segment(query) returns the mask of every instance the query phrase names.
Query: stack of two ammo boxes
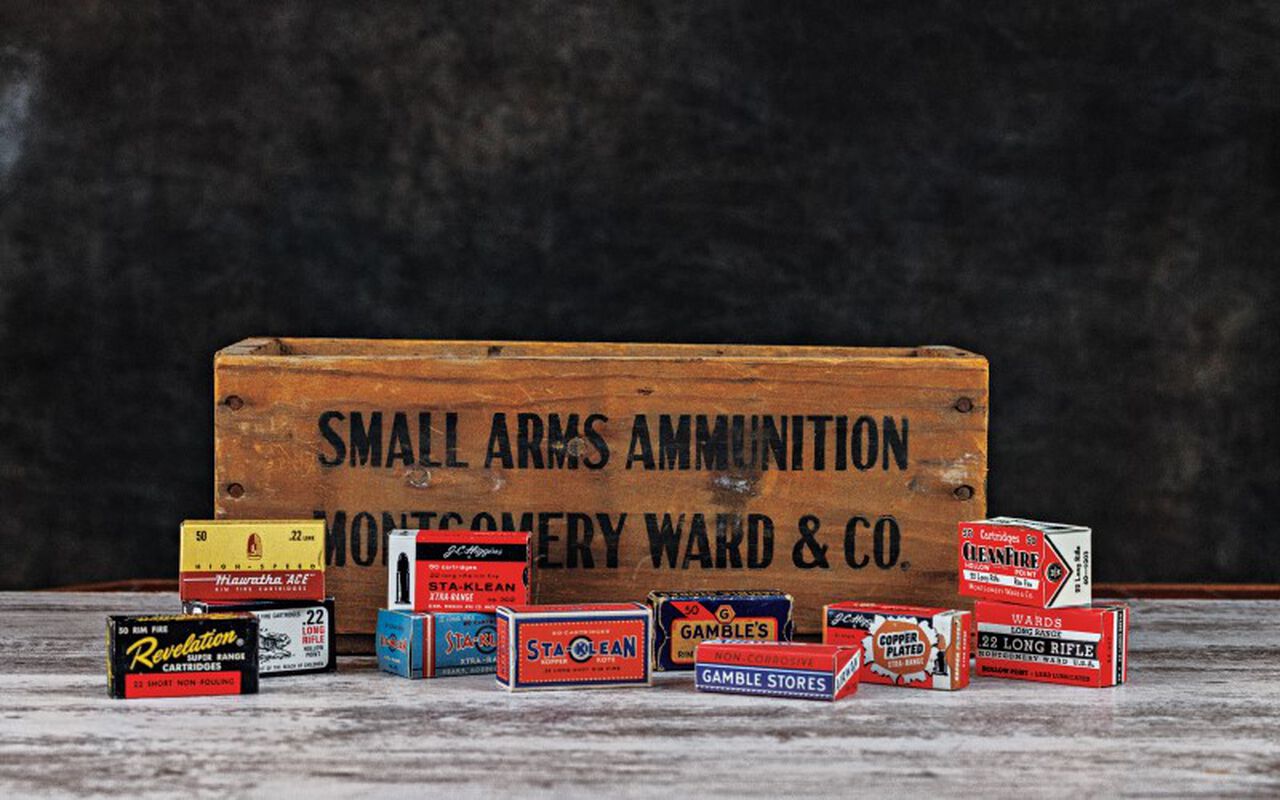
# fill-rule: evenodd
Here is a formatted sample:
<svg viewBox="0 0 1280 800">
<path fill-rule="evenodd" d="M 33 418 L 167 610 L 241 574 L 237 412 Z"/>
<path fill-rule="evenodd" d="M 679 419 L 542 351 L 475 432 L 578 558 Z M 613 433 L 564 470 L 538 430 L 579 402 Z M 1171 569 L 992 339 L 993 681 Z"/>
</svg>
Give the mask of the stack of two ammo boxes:
<svg viewBox="0 0 1280 800">
<path fill-rule="evenodd" d="M 115 698 L 130 698 L 257 693 L 259 678 L 332 671 L 336 669 L 335 602 L 324 593 L 324 521 L 217 521 L 184 521 L 180 534 L 180 582 L 181 614 L 109 617 L 107 621 L 109 693 Z"/>
<path fill-rule="evenodd" d="M 959 524 L 959 590 L 962 595 L 977 598 L 974 611 L 977 630 L 975 673 L 984 676 L 1094 687 L 1108 687 L 1123 684 L 1127 680 L 1129 607 L 1121 604 L 1092 605 L 1092 533 L 1090 528 L 1003 517 Z"/>
</svg>

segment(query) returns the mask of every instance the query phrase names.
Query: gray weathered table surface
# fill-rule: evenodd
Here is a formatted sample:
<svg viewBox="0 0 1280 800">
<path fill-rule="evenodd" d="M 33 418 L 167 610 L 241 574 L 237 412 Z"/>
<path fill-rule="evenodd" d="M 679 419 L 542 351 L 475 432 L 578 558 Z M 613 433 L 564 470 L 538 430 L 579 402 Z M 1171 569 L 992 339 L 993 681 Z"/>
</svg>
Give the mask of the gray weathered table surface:
<svg viewBox="0 0 1280 800">
<path fill-rule="evenodd" d="M 699 694 L 685 676 L 665 677 L 652 689 L 506 695 L 487 676 L 411 681 L 379 673 L 370 657 L 343 658 L 337 674 L 264 680 L 257 696 L 120 701 L 105 696 L 104 614 L 173 610 L 174 595 L 0 593 L 0 797 L 96 794 L 295 797 L 422 796 L 761 796 L 969 797 L 1280 795 L 1280 601 L 1134 601 L 1130 684 L 1099 690 L 977 678 L 966 691 L 947 693 L 864 685 L 854 697 L 835 703 Z"/>
</svg>

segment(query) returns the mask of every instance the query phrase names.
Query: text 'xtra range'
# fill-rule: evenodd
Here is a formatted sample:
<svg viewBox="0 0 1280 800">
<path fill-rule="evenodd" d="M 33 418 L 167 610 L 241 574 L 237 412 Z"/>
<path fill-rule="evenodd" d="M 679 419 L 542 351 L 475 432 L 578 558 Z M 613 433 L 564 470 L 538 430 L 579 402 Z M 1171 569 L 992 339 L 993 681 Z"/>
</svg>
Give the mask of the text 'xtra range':
<svg viewBox="0 0 1280 800">
<path fill-rule="evenodd" d="M 823 609 L 822 642 L 794 642 L 794 598 L 783 590 L 652 590 L 645 601 L 539 605 L 533 588 L 536 563 L 529 532 L 398 530 L 389 535 L 386 607 L 378 612 L 374 645 L 380 670 L 409 679 L 494 673 L 497 687 L 510 692 L 651 687 L 653 672 L 689 672 L 698 691 L 834 701 L 854 694 L 861 683 L 953 691 L 967 688 L 973 676 L 1099 687 L 1120 685 L 1126 681 L 1129 609 L 1122 605 L 1092 605 L 1091 529 L 1001 516 L 957 525 L 959 594 L 976 599 L 974 611 L 832 598 Z M 324 521 L 312 520 L 188 520 L 181 525 L 179 588 L 183 614 L 107 617 L 108 683 L 112 698 L 138 698 L 257 693 L 260 678 L 335 671 L 336 607 L 324 586 Z"/>
</svg>

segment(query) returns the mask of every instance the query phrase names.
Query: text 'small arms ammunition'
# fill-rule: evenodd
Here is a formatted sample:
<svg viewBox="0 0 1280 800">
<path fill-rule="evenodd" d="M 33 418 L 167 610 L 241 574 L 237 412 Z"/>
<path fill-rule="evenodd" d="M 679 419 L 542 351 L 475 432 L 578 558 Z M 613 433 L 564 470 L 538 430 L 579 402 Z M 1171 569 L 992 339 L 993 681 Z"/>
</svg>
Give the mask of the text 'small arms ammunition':
<svg viewBox="0 0 1280 800">
<path fill-rule="evenodd" d="M 533 605 L 501 607 L 497 610 L 498 642 L 497 680 L 499 686 L 511 691 L 582 688 L 613 688 L 650 685 L 652 612 L 640 602 L 578 605 Z"/>
<path fill-rule="evenodd" d="M 495 616 L 489 613 L 477 612 L 418 612 L 382 609 L 378 613 L 375 647 L 380 669 L 407 678 L 429 678 L 473 674 L 494 673 L 497 659 L 497 637 Z"/>
<path fill-rule="evenodd" d="M 222 603 L 269 600 L 321 600 L 325 599 L 324 566 L 325 529 L 323 520 L 186 520 L 180 528 L 180 595 L 182 600 Z"/>
<path fill-rule="evenodd" d="M 712 640 L 698 645 L 696 651 L 695 686 L 702 691 L 762 695 L 833 701 L 854 693 L 858 689 L 862 650 L 858 644 L 849 646 L 787 642 L 753 642 Z"/>
<path fill-rule="evenodd" d="M 979 601 L 974 605 L 977 624 L 977 646 L 975 666 L 977 675 L 1093 687 L 1107 687 L 1122 684 L 1127 680 L 1129 608 L 1124 605 L 1114 605 L 1061 609 L 1034 609 L 1016 605 Z"/>
<path fill-rule="evenodd" d="M 517 532 L 393 530 L 388 537 L 388 608 L 398 610 L 429 611 L 493 611 L 498 605 L 529 604 L 533 562 L 528 533 Z"/>
<path fill-rule="evenodd" d="M 1086 606 L 1091 602 L 1091 530 L 1086 527 L 1003 517 L 959 523 L 959 593 L 965 596 L 1043 608 Z"/>
<path fill-rule="evenodd" d="M 968 611 L 926 607 L 854 602 L 844 602 L 825 606 L 823 641 L 828 644 L 861 644 L 863 648 L 862 682 L 930 689 L 953 690 L 966 688 L 970 677 L 970 639 L 972 616 Z"/>
<path fill-rule="evenodd" d="M 744 591 L 652 591 L 647 598 L 654 613 L 654 669 L 659 671 L 672 670 L 693 670 L 695 650 L 700 642 L 715 639 L 770 641 L 789 641 L 793 638 L 792 597 L 788 594 L 775 591 L 750 590 Z"/>
<path fill-rule="evenodd" d="M 112 616 L 107 618 L 107 667 L 109 695 L 116 698 L 136 698 L 257 693 L 259 620 L 251 614 L 238 612 L 194 615 Z"/>
<path fill-rule="evenodd" d="M 259 620 L 259 664 L 261 677 L 268 677 L 333 671 L 337 668 L 334 605 L 333 597 L 322 601 L 270 601 L 248 602 L 226 605 L 197 601 L 184 603 L 184 611 L 189 614 L 241 611 L 254 614 Z"/>
</svg>

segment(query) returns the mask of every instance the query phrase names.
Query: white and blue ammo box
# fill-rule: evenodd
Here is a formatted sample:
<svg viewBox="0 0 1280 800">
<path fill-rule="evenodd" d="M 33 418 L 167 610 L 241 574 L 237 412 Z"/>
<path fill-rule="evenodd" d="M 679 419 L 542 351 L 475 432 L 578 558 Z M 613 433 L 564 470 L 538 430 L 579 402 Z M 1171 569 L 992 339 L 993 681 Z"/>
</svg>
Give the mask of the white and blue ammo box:
<svg viewBox="0 0 1280 800">
<path fill-rule="evenodd" d="M 375 642 L 379 669 L 408 678 L 429 678 L 495 672 L 497 656 L 497 638 L 494 614 L 477 612 L 419 612 L 379 609 Z"/>
</svg>

